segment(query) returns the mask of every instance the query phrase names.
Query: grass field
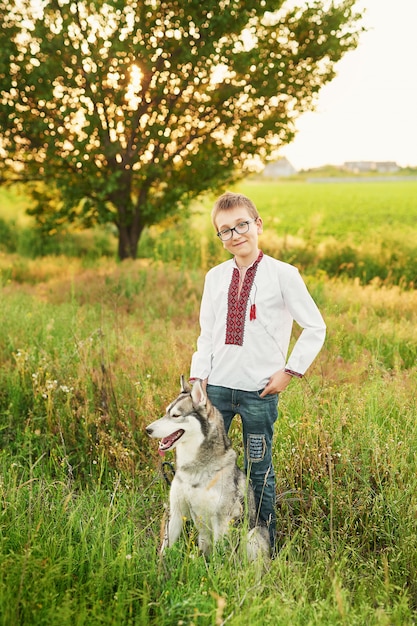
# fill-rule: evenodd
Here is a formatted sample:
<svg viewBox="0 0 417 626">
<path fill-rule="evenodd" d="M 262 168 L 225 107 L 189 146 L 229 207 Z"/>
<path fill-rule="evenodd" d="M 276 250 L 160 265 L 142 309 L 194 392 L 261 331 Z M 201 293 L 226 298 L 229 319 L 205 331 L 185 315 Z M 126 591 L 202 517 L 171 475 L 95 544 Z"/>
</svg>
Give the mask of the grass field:
<svg viewBox="0 0 417 626">
<path fill-rule="evenodd" d="M 0 339 L 0 621 L 3 626 L 193 625 L 409 625 L 417 623 L 417 363 L 417 293 L 408 281 L 331 274 L 322 267 L 305 266 L 306 281 L 328 324 L 326 345 L 305 379 L 293 382 L 282 396 L 274 446 L 280 552 L 264 575 L 222 545 L 208 562 L 197 553 L 194 534 L 170 550 L 163 562 L 158 557 L 160 522 L 167 491 L 155 443 L 146 437 L 143 427 L 160 415 L 178 391 L 179 374 L 187 374 L 198 331 L 198 309 L 205 270 L 193 259 L 185 264 L 191 246 L 207 264 L 221 257 L 206 220 L 196 207 L 181 248 L 175 224 L 169 233 L 158 232 L 165 243 L 154 250 L 155 257 L 120 263 L 105 257 L 87 263 L 76 257 L 31 258 L 5 252 L 0 256 L 2 312 Z M 346 187 L 289 184 L 278 186 L 249 182 L 242 188 L 255 199 L 267 225 L 266 244 L 279 246 L 286 230 L 298 243 L 291 251 L 312 249 L 333 237 L 337 248 L 344 239 L 342 227 L 347 188 L 369 217 L 345 233 L 360 262 L 365 242 L 388 241 L 389 230 L 405 242 L 400 251 L 411 269 L 417 258 L 407 254 L 414 244 L 417 195 L 406 185 L 393 188 Z M 230 434 L 241 460 L 240 428 L 237 422 Z M 290 216 L 273 207 L 272 198 L 283 207 L 292 202 L 293 229 Z M 384 202 L 392 220 L 384 230 Z M 319 203 L 323 208 L 321 221 L 315 216 Z M 168 242 L 177 242 L 175 259 Z M 150 247 L 156 228 L 143 244 Z M 305 197 L 313 203 L 308 210 Z"/>
<path fill-rule="evenodd" d="M 376 279 L 390 285 L 415 286 L 417 279 L 417 240 L 415 235 L 417 220 L 417 180 L 394 182 L 321 183 L 289 182 L 267 183 L 254 180 L 239 184 L 238 189 L 253 199 L 264 221 L 262 244 L 264 251 L 285 261 L 296 264 L 304 273 L 313 274 L 321 271 L 332 277 L 358 278 L 364 285 Z M 152 227 L 144 236 L 139 249 L 139 255 L 169 260 L 185 267 L 207 268 L 225 257 L 213 234 L 206 202 L 195 206 L 191 221 L 187 224 L 181 221 L 166 228 Z"/>
</svg>

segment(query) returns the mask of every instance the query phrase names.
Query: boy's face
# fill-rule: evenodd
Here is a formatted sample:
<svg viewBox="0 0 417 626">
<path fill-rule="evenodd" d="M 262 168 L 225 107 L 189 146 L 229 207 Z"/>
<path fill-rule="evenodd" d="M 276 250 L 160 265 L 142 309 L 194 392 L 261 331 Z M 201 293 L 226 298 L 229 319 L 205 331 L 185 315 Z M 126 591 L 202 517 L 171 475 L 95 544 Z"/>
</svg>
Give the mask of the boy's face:
<svg viewBox="0 0 417 626">
<path fill-rule="evenodd" d="M 243 222 L 250 222 L 248 232 L 239 235 L 236 231 L 232 231 L 232 237 L 226 241 L 222 241 L 224 248 L 239 259 L 249 259 L 251 263 L 256 259 L 258 250 L 258 236 L 262 231 L 262 221 L 260 217 L 255 220 L 246 207 L 239 207 L 218 212 L 216 216 L 215 225 L 217 232 L 234 227 Z"/>
</svg>

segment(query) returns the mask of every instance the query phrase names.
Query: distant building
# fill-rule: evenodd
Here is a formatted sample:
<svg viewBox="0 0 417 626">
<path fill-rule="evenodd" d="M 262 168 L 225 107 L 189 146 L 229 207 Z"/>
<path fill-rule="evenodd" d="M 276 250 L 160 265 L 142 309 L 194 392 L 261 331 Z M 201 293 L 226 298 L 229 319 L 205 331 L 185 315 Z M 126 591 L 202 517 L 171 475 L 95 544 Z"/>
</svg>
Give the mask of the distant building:
<svg viewBox="0 0 417 626">
<path fill-rule="evenodd" d="M 394 173 L 399 171 L 399 167 L 396 162 L 392 162 L 364 161 L 353 161 L 351 162 L 344 162 L 343 168 L 348 171 L 356 173 L 369 172 L 390 173 Z"/>
<path fill-rule="evenodd" d="M 275 178 L 286 177 L 291 176 L 297 173 L 297 171 L 288 160 L 285 156 L 276 161 L 267 164 L 262 172 L 262 176 L 268 178 Z"/>
</svg>

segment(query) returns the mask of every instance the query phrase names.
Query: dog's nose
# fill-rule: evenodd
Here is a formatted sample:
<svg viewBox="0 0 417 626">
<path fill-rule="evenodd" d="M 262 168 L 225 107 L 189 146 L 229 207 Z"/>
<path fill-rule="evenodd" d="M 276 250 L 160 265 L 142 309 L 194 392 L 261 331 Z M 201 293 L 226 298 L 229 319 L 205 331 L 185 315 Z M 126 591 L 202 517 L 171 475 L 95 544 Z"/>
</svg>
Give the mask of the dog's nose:
<svg viewBox="0 0 417 626">
<path fill-rule="evenodd" d="M 146 427 L 146 429 L 145 429 L 148 435 L 151 435 L 153 431 L 154 430 L 150 427 Z"/>
</svg>

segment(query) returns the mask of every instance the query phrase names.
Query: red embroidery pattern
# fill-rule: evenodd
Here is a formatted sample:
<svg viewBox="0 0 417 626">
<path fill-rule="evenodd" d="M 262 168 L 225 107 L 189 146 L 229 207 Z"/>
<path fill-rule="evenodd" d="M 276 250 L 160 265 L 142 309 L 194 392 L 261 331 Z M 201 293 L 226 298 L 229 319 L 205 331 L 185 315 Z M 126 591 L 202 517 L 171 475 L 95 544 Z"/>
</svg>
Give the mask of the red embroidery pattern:
<svg viewBox="0 0 417 626">
<path fill-rule="evenodd" d="M 258 265 L 264 255 L 261 250 L 259 256 L 252 266 L 247 269 L 240 295 L 238 298 L 239 286 L 239 270 L 234 268 L 228 294 L 228 308 L 226 328 L 226 336 L 225 345 L 243 345 L 244 331 L 247 306 L 250 294 L 255 277 Z M 256 319 L 256 305 L 253 303 L 250 310 L 250 320 Z"/>
</svg>

